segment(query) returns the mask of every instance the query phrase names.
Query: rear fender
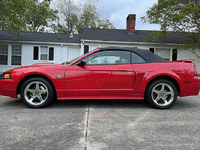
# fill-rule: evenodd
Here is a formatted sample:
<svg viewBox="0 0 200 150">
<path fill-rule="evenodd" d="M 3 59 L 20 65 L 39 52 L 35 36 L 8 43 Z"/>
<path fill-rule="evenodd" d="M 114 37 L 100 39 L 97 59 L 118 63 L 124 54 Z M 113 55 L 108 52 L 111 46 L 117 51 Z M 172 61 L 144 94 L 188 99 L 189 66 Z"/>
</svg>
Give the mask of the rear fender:
<svg viewBox="0 0 200 150">
<path fill-rule="evenodd" d="M 174 79 L 180 84 L 181 78 L 174 72 L 170 70 L 164 69 L 160 69 L 162 70 L 157 70 L 152 72 L 148 74 L 145 74 L 143 81 L 147 83 L 148 83 L 153 79 L 159 76 L 168 76 Z"/>
<path fill-rule="evenodd" d="M 181 81 L 180 77 L 175 73 L 172 71 L 165 69 L 160 69 L 162 70 L 158 70 L 148 73 L 150 72 L 145 73 L 145 74 L 139 85 L 136 87 L 134 87 L 138 89 L 136 89 L 142 96 L 143 98 L 144 96 L 144 95 L 146 88 L 149 83 L 149 82 L 158 77 L 163 77 L 163 78 L 167 76 L 168 77 L 170 77 L 177 81 L 177 82 L 179 85 L 180 88 Z"/>
</svg>

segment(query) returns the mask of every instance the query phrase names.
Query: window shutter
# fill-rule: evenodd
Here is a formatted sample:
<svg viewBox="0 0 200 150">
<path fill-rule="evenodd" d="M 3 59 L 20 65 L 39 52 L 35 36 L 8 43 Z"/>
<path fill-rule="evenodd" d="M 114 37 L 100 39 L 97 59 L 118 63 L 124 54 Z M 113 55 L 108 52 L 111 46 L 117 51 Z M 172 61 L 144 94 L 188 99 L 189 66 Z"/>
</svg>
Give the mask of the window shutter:
<svg viewBox="0 0 200 150">
<path fill-rule="evenodd" d="M 55 48 L 51 47 L 49 49 L 49 60 L 54 60 L 54 49 Z"/>
<path fill-rule="evenodd" d="M 38 60 L 39 51 L 39 47 L 34 47 L 33 58 L 34 60 Z"/>
<path fill-rule="evenodd" d="M 172 61 L 176 61 L 177 59 L 177 50 L 175 49 L 173 49 L 172 60 Z"/>
<path fill-rule="evenodd" d="M 149 48 L 149 49 L 153 54 L 154 52 L 154 48 Z"/>
<path fill-rule="evenodd" d="M 84 45 L 84 54 L 88 53 L 89 51 L 89 45 Z"/>
</svg>

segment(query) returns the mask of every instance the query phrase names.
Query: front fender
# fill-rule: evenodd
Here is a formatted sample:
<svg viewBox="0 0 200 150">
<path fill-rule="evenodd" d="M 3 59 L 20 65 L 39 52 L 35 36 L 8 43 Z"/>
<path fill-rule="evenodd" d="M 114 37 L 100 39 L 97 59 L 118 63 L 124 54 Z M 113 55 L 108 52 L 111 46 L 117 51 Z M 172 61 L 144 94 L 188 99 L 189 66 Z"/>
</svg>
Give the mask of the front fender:
<svg viewBox="0 0 200 150">
<path fill-rule="evenodd" d="M 31 77 L 43 77 L 49 80 L 53 85 L 56 91 L 58 97 L 60 96 L 64 96 L 64 69 L 60 68 L 57 67 L 55 72 L 55 68 L 41 68 L 37 67 L 39 68 L 26 69 L 14 71 L 11 73 L 13 74 L 12 79 L 14 81 L 17 83 L 17 87 L 16 88 L 22 85 L 25 80 Z M 59 75 L 62 78 L 58 78 Z"/>
</svg>

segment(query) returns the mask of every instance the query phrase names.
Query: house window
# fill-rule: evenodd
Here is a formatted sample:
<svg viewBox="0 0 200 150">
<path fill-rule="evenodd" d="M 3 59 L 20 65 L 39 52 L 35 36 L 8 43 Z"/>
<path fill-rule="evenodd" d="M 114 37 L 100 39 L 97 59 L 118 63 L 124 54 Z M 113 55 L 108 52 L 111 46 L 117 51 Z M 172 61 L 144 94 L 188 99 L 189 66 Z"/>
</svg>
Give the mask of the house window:
<svg viewBox="0 0 200 150">
<path fill-rule="evenodd" d="M 11 65 L 21 65 L 21 45 L 12 45 L 12 54 Z"/>
<path fill-rule="evenodd" d="M 35 46 L 33 50 L 33 59 L 36 60 L 40 60 L 38 59 L 43 60 L 52 60 L 50 61 L 54 60 L 54 47 L 42 46 L 41 46 L 39 50 L 39 47 Z M 40 59 L 39 57 L 40 55 Z"/>
<path fill-rule="evenodd" d="M 164 48 L 160 48 L 156 49 L 156 54 L 163 58 L 167 60 L 170 60 L 170 49 Z"/>
<path fill-rule="evenodd" d="M 0 65 L 7 65 L 8 63 L 8 45 L 0 45 Z"/>
<path fill-rule="evenodd" d="M 41 51 L 40 60 L 47 60 L 48 56 L 48 46 L 41 46 Z"/>
</svg>

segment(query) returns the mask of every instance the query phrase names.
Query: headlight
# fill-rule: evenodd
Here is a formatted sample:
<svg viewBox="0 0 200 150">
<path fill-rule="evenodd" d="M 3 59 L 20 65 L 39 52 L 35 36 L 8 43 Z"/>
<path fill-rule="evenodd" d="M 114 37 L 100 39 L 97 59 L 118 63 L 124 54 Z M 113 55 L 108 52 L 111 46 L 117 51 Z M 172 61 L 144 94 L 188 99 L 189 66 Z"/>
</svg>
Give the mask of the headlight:
<svg viewBox="0 0 200 150">
<path fill-rule="evenodd" d="M 0 74 L 0 79 L 11 79 L 11 73 L 2 73 L 4 74 Z"/>
</svg>

